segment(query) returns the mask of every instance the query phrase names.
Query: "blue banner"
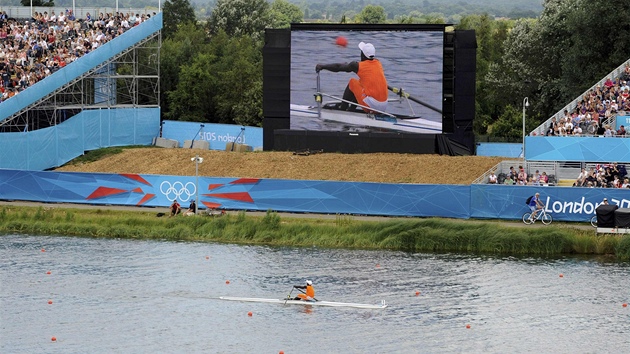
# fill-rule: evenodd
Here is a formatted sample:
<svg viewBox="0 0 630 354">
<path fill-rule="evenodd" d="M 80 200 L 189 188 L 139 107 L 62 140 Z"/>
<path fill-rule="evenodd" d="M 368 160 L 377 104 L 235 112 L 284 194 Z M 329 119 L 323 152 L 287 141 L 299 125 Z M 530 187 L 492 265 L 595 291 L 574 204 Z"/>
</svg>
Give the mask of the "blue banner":
<svg viewBox="0 0 630 354">
<path fill-rule="evenodd" d="M 235 125 L 177 121 L 166 120 L 162 122 L 162 137 L 168 139 L 177 140 L 179 143 L 179 148 L 183 146 L 185 140 L 204 140 L 209 142 L 210 149 L 215 150 L 225 150 L 227 144 L 234 142 L 251 146 L 253 149 L 262 148 L 262 139 L 263 133 L 261 128 Z"/>
<path fill-rule="evenodd" d="M 588 222 L 604 197 L 621 208 L 630 208 L 630 189 L 625 189 L 480 185 L 465 186 L 449 185 L 399 184 L 288 180 L 245 178 L 218 178 L 186 176 L 161 176 L 157 175 L 42 172 L 15 170 L 0 170 L 0 200 L 21 200 L 58 203 L 168 207 L 176 198 L 184 207 L 199 196 L 199 208 L 218 208 L 232 210 L 247 210 L 331 214 L 375 215 L 407 217 L 434 217 L 492 219 L 520 219 L 529 209 L 525 202 L 528 197 L 539 192 L 546 209 L 555 220 Z"/>
<path fill-rule="evenodd" d="M 525 145 L 526 159 L 534 161 L 574 161 L 597 162 L 607 163 L 614 162 L 630 162 L 630 139 L 625 138 L 597 137 L 557 137 L 529 136 L 525 138 Z"/>
<path fill-rule="evenodd" d="M 603 198 L 607 198 L 611 204 L 615 204 L 622 208 L 630 208 L 630 189 L 598 188 L 566 187 L 544 187 L 522 186 L 490 185 L 471 185 L 471 203 L 470 208 L 471 218 L 503 219 L 520 219 L 524 213 L 530 211 L 525 202 L 528 197 L 538 192 L 546 210 L 553 216 L 554 220 L 587 222 L 594 213 L 596 208 L 602 202 Z"/>
</svg>

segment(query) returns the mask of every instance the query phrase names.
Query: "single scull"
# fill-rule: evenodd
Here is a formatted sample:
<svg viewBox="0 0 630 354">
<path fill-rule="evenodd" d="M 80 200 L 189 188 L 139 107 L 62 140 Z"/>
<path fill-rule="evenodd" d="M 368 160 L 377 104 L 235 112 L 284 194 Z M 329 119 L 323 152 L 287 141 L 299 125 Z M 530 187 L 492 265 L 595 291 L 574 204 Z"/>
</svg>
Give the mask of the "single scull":
<svg viewBox="0 0 630 354">
<path fill-rule="evenodd" d="M 307 119 L 337 122 L 354 126 L 367 127 L 378 129 L 401 131 L 424 134 L 433 134 L 442 132 L 442 124 L 418 117 L 404 117 L 392 115 L 369 114 L 359 111 L 345 111 L 330 109 L 335 105 L 324 105 L 321 110 L 314 106 L 310 106 L 290 104 L 290 113 L 291 117 Z"/>
<path fill-rule="evenodd" d="M 235 301 L 254 302 L 275 303 L 282 304 L 307 305 L 319 306 L 342 307 L 347 307 L 367 309 L 383 309 L 388 306 L 383 299 L 380 305 L 365 304 L 355 303 L 333 302 L 327 301 L 308 301 L 302 300 L 282 299 L 260 298 L 232 297 L 219 297 L 219 299 L 224 300 Z"/>
</svg>

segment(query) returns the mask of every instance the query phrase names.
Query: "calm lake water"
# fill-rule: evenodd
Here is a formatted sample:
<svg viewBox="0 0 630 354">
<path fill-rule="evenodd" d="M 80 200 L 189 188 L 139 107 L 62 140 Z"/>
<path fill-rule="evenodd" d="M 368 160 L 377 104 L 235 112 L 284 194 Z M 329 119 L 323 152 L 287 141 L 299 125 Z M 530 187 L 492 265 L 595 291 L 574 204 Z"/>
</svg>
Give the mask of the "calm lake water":
<svg viewBox="0 0 630 354">
<path fill-rule="evenodd" d="M 441 254 L 410 254 L 398 252 L 330 250 L 314 248 L 278 248 L 211 244 L 10 235 L 0 237 L 0 353 L 144 353 L 164 352 L 217 353 L 419 353 L 623 353 L 630 349 L 630 308 L 621 305 L 630 301 L 630 267 L 626 264 L 586 258 L 541 259 Z M 283 298 L 291 291 L 291 285 L 303 283 L 306 278 L 314 281 L 317 299 L 377 304 L 383 299 L 391 306 L 383 310 L 372 310 L 222 301 L 219 296 Z"/>
</svg>

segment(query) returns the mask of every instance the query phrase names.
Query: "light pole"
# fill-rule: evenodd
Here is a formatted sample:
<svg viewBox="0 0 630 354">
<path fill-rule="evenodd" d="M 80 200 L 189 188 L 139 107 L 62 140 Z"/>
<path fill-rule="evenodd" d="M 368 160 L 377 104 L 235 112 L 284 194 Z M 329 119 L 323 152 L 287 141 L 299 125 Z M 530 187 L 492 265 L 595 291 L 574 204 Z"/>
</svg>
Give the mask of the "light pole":
<svg viewBox="0 0 630 354">
<path fill-rule="evenodd" d="M 199 194 L 198 189 L 199 191 L 198 180 L 198 165 L 203 162 L 203 158 L 196 155 L 195 157 L 191 158 L 191 161 L 195 162 L 196 171 L 195 174 L 196 178 L 195 187 L 196 188 L 195 193 L 196 197 L 195 206 L 195 215 L 197 215 L 198 209 L 199 198 Z"/>
<path fill-rule="evenodd" d="M 522 131 L 522 143 L 523 159 L 525 160 L 525 138 L 526 130 L 525 129 L 526 112 L 527 107 L 529 107 L 529 102 L 528 97 L 525 97 L 523 101 L 523 111 L 522 122 L 523 126 Z"/>
</svg>

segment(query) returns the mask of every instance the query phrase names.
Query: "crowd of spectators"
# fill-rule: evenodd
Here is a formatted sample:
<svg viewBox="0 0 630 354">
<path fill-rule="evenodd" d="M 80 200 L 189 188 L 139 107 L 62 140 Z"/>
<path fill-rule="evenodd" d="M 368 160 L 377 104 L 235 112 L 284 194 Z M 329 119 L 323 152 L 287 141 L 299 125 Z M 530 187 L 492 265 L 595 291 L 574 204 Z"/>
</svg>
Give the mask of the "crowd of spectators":
<svg viewBox="0 0 630 354">
<path fill-rule="evenodd" d="M 626 169 L 625 165 L 616 163 L 610 163 L 606 164 L 598 164 L 588 169 L 583 167 L 572 186 L 576 187 L 601 188 L 630 188 L 630 178 Z M 555 185 L 555 176 L 550 176 L 544 171 L 541 173 L 538 169 L 532 174 L 526 173 L 524 166 L 519 166 L 517 170 L 511 165 L 509 172 L 496 175 L 493 171 L 488 177 L 488 184 L 518 185 L 539 186 Z"/>
<path fill-rule="evenodd" d="M 41 13 L 34 12 L 32 19 L 20 20 L 9 18 L 5 12 L 0 12 L 0 103 L 10 98 L 70 63 L 87 54 L 131 28 L 151 17 L 147 15 L 115 13 L 101 14 L 94 19 L 88 12 L 84 19 L 76 19 L 71 9 L 57 14 L 53 11 Z"/>
<path fill-rule="evenodd" d="M 563 116 L 559 120 L 554 117 L 551 122 L 545 133 L 548 136 L 580 136 L 585 134 L 598 135 L 609 137 L 617 136 L 626 137 L 626 132 L 623 126 L 618 131 L 604 123 L 610 118 L 618 114 L 630 113 L 630 65 L 626 64 L 624 71 L 617 79 L 607 79 L 602 86 L 600 85 L 586 93 L 578 103 L 576 108 L 572 111 L 565 110 Z"/>
<path fill-rule="evenodd" d="M 626 177 L 627 173 L 625 165 L 620 165 L 616 163 L 612 163 L 608 164 L 599 164 L 593 167 L 588 170 L 583 167 L 581 171 L 573 185 L 574 187 L 603 188 L 630 188 L 630 178 Z"/>
<path fill-rule="evenodd" d="M 497 176 L 493 171 L 488 178 L 488 183 L 491 184 L 517 185 L 542 186 L 552 185 L 554 181 L 550 178 L 544 170 L 542 173 L 537 169 L 533 174 L 527 174 L 523 166 L 519 166 L 517 171 L 512 165 L 508 173 L 501 173 Z"/>
</svg>

